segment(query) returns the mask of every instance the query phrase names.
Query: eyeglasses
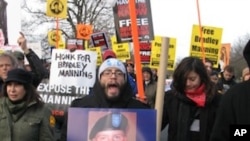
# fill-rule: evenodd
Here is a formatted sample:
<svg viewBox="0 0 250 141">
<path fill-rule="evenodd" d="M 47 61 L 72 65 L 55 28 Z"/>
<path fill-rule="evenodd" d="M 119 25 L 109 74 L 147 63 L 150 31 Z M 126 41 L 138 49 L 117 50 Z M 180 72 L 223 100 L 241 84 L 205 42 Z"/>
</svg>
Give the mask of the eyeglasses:
<svg viewBox="0 0 250 141">
<path fill-rule="evenodd" d="M 110 77 L 114 74 L 116 76 L 124 76 L 124 73 L 121 71 L 116 71 L 112 72 L 111 70 L 107 70 L 102 73 L 104 75 L 102 76 L 106 76 Z"/>
</svg>

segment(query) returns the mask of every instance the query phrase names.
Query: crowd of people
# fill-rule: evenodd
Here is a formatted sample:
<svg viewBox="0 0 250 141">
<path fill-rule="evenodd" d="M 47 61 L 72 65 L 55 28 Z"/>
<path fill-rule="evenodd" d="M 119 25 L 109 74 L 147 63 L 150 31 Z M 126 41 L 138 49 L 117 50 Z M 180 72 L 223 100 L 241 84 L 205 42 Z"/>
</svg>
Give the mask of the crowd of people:
<svg viewBox="0 0 250 141">
<path fill-rule="evenodd" d="M 213 67 L 213 62 L 207 59 L 203 62 L 201 59 L 194 57 L 185 57 L 176 67 L 172 76 L 172 83 L 169 90 L 163 94 L 164 103 L 162 117 L 162 130 L 169 124 L 168 135 L 168 141 L 228 141 L 230 136 L 230 125 L 235 124 L 250 124 L 249 97 L 249 77 L 250 79 L 249 66 L 242 71 L 242 83 L 236 83 L 234 76 L 234 68 L 231 66 L 226 66 L 221 73 Z M 13 52 L 8 52 L 0 54 L 0 76 L 1 80 L 0 107 L 0 137 L 2 141 L 51 141 L 55 140 L 62 141 L 67 141 L 68 118 L 66 113 L 64 120 L 63 125 L 60 129 L 60 137 L 55 137 L 55 130 L 57 121 L 54 117 L 49 107 L 43 102 L 36 89 L 43 78 L 48 77 L 48 71 L 41 60 L 32 50 L 27 47 L 27 41 L 22 33 L 18 43 L 24 53 Z M 157 70 L 149 67 L 143 67 L 141 71 L 143 75 L 143 84 L 145 95 L 145 99 L 139 99 L 137 94 L 135 66 L 134 62 L 123 62 L 116 58 L 115 53 L 108 49 L 103 55 L 103 62 L 97 69 L 97 76 L 96 81 L 89 95 L 73 100 L 70 107 L 87 108 L 110 108 L 133 109 L 154 109 L 156 102 L 157 83 L 158 77 L 166 77 L 157 75 Z M 115 128 L 112 123 L 113 115 L 106 115 L 94 125 L 101 128 L 91 130 L 89 137 L 90 141 L 114 141 L 127 141 L 126 135 L 127 119 L 121 115 L 115 115 L 121 118 L 121 126 Z M 250 40 L 244 50 L 243 54 L 250 67 Z M 25 56 L 30 64 L 26 67 L 23 61 Z M 117 134 L 109 131 L 114 130 Z M 107 124 L 100 122 L 104 120 Z"/>
</svg>

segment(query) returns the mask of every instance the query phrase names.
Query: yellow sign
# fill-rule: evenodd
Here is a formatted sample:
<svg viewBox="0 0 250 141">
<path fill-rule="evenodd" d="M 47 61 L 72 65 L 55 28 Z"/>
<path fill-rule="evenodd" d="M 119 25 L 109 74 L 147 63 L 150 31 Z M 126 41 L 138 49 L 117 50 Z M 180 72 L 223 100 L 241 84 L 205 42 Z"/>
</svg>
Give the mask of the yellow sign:
<svg viewBox="0 0 250 141">
<path fill-rule="evenodd" d="M 212 61 L 214 65 L 214 67 L 218 67 L 219 53 L 221 47 L 222 29 L 222 28 L 213 27 L 207 26 L 203 26 L 202 25 L 201 30 L 200 29 L 199 25 L 193 25 L 191 41 L 190 52 L 190 56 L 193 56 L 201 58 L 205 57 L 206 58 Z M 202 40 L 203 42 L 203 48 L 202 45 Z M 200 31 L 203 33 L 201 35 Z M 204 52 L 204 57 L 203 54 L 203 50 Z M 202 38 L 201 36 L 202 35 Z"/>
<path fill-rule="evenodd" d="M 56 47 L 57 45 L 57 40 L 58 42 L 58 48 L 64 49 L 65 48 L 65 44 L 62 39 L 62 31 L 51 30 L 53 31 L 49 31 L 48 34 L 48 39 L 49 45 L 54 46 Z M 58 33 L 58 37 L 57 35 Z"/>
<path fill-rule="evenodd" d="M 112 45 L 112 49 L 115 53 L 117 58 L 121 60 L 129 60 L 130 58 L 130 52 L 129 43 L 121 43 L 119 44 L 114 44 Z"/>
<path fill-rule="evenodd" d="M 154 41 L 152 43 L 151 53 L 150 62 L 150 68 L 154 68 L 158 69 L 159 67 L 160 62 L 160 58 L 162 43 L 162 37 L 160 36 L 155 36 Z M 168 52 L 168 64 L 167 69 L 170 70 L 174 70 L 176 49 L 176 39 L 174 38 L 170 38 Z"/>
<path fill-rule="evenodd" d="M 86 50 L 93 51 L 97 53 L 97 66 L 100 66 L 102 62 L 102 56 L 101 47 L 93 47 L 89 48 L 86 48 Z"/>
<path fill-rule="evenodd" d="M 67 18 L 67 0 L 47 0 L 47 8 L 46 15 L 51 17 L 60 18 Z"/>
</svg>

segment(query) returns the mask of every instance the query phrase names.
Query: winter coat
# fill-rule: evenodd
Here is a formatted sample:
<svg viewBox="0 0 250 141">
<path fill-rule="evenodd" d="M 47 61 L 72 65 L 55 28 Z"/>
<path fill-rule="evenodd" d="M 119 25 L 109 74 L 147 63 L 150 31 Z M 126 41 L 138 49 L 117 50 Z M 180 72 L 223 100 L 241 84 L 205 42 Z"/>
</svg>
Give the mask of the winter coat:
<svg viewBox="0 0 250 141">
<path fill-rule="evenodd" d="M 156 107 L 155 106 L 156 94 L 157 86 L 157 82 L 156 82 L 153 80 L 151 80 L 148 84 L 144 84 L 145 95 L 147 98 L 147 100 L 149 104 L 151 107 L 152 108 Z"/>
<path fill-rule="evenodd" d="M 250 125 L 250 81 L 248 81 L 237 84 L 231 88 L 223 95 L 220 106 L 218 110 L 218 114 L 215 123 L 213 131 L 211 137 L 210 141 L 229 141 L 230 133 L 230 125 L 234 124 L 239 125 L 243 124 L 244 125 Z"/>
<path fill-rule="evenodd" d="M 206 99 L 205 107 L 198 107 L 193 101 L 188 98 L 183 94 L 176 93 L 172 90 L 170 90 L 166 92 L 165 96 L 163 112 L 163 121 L 162 125 L 164 126 L 168 124 L 169 124 L 168 135 L 168 141 L 208 141 L 213 127 L 217 109 L 218 107 L 221 95 L 220 94 L 216 94 Z M 199 126 L 194 126 L 197 122 Z M 198 127 L 198 129 L 196 128 L 194 127 Z M 197 131 L 199 132 L 194 132 Z"/>
<path fill-rule="evenodd" d="M 139 101 L 133 98 L 133 92 L 129 83 L 129 81 L 127 81 L 123 90 L 121 90 L 120 98 L 115 101 L 108 101 L 105 97 L 104 89 L 101 86 L 99 82 L 100 81 L 97 81 L 94 86 L 93 89 L 93 93 L 84 97 L 79 99 L 74 99 L 76 100 L 72 101 L 71 107 L 93 108 L 114 108 L 141 109 L 150 109 L 150 106 L 142 103 Z M 66 141 L 67 139 L 67 118 L 65 118 L 65 121 L 62 130 L 61 141 Z"/>
<path fill-rule="evenodd" d="M 53 130 L 54 119 L 51 115 L 51 114 L 50 110 L 43 105 L 39 107 L 38 107 L 36 102 L 32 102 L 27 105 L 23 103 L 16 104 L 12 104 L 8 99 L 4 97 L 0 99 L 0 140 L 3 141 L 54 141 L 54 128 Z"/>
</svg>

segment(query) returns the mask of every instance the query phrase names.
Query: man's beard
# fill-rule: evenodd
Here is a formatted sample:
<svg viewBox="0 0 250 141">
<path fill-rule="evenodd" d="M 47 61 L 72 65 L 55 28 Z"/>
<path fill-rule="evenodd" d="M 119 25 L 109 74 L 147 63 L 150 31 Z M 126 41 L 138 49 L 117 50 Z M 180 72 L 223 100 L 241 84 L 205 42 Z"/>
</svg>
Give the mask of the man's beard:
<svg viewBox="0 0 250 141">
<path fill-rule="evenodd" d="M 119 93 L 116 95 L 109 96 L 105 91 L 105 96 L 105 97 L 107 101 L 114 102 L 118 101 L 121 97 L 122 94 L 124 90 L 124 84 L 123 86 L 119 85 L 117 85 L 118 90 L 119 88 Z M 101 87 L 105 90 L 106 87 L 109 87 L 107 86 L 103 86 Z"/>
</svg>

